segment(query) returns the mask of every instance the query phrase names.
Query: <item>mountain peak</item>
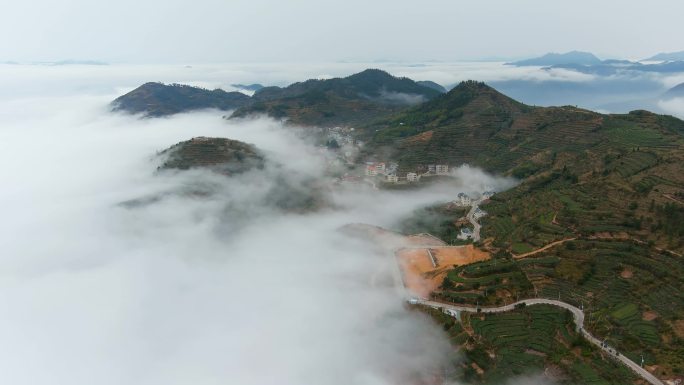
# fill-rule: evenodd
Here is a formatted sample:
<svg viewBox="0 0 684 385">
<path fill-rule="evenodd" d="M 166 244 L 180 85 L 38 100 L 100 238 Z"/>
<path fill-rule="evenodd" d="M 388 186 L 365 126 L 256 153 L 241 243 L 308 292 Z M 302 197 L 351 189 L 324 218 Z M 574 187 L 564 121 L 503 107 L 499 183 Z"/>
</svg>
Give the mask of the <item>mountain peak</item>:
<svg viewBox="0 0 684 385">
<path fill-rule="evenodd" d="M 593 65 L 600 64 L 601 60 L 593 54 L 589 52 L 577 51 L 571 51 L 564 53 L 548 53 L 540 57 L 533 58 L 509 63 L 505 63 L 508 65 L 521 66 L 548 66 L 573 64 L 580 65 Z"/>
<path fill-rule="evenodd" d="M 470 91 L 480 92 L 483 91 L 495 91 L 495 90 L 482 81 L 470 80 L 466 80 L 461 82 L 449 92 Z"/>
<path fill-rule="evenodd" d="M 518 103 L 485 83 L 480 81 L 471 80 L 467 80 L 460 83 L 441 98 L 435 99 L 436 102 L 439 99 L 443 99 L 454 107 L 464 106 L 477 99 L 483 97 L 494 99 L 499 103 L 508 104 L 512 102 Z"/>
<path fill-rule="evenodd" d="M 394 76 L 383 70 L 374 68 L 370 68 L 349 76 L 348 75 L 347 79 L 353 79 L 364 80 L 375 79 L 390 80 L 395 78 Z"/>
</svg>

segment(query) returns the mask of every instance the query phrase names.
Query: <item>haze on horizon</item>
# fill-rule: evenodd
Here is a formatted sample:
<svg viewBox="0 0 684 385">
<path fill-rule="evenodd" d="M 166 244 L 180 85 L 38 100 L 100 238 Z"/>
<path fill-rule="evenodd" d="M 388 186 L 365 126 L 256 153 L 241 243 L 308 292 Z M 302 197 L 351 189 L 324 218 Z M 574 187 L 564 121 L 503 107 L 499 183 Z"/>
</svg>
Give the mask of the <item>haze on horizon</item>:
<svg viewBox="0 0 684 385">
<path fill-rule="evenodd" d="M 30 2 L 10 0 L 4 2 L 0 20 L 0 35 L 19 37 L 0 40 L 0 61 L 52 61 L 69 59 L 132 63 L 275 62 L 395 60 L 400 61 L 446 61 L 528 57 L 550 52 L 577 50 L 590 51 L 604 58 L 644 58 L 659 52 L 684 50 L 680 37 L 684 32 L 680 17 L 684 12 L 684 3 L 672 0 L 636 1 L 576 1 L 571 4 L 534 0 L 508 1 L 504 0 L 462 1 L 433 0 L 426 2 L 367 1 L 353 0 L 342 2 L 314 0 L 281 1 L 269 0 L 202 0 L 191 2 L 180 0 L 113 1 L 61 0 L 38 0 Z"/>
</svg>

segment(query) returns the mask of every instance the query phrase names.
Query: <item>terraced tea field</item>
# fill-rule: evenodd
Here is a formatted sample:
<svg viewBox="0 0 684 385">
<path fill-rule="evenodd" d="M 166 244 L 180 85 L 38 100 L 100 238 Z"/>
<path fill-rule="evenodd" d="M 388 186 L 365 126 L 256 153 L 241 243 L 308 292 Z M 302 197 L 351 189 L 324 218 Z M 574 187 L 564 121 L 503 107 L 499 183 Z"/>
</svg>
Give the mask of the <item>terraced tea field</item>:
<svg viewBox="0 0 684 385">
<path fill-rule="evenodd" d="M 536 297 L 558 299 L 585 309 L 585 327 L 596 336 L 604 339 L 635 362 L 640 362 L 643 354 L 646 366 L 657 364 L 656 375 L 663 377 L 681 375 L 684 371 L 684 340 L 678 328 L 684 318 L 684 265 L 679 257 L 627 240 L 606 240 L 585 239 L 568 242 L 530 257 L 522 259 L 498 258 L 452 269 L 447 275 L 440 291 L 433 294 L 434 298 L 462 304 L 496 305 L 513 302 L 517 298 Z M 516 334 L 503 333 L 506 339 Z M 515 323 L 516 318 L 510 318 L 510 322 Z M 481 333 L 488 333 L 486 327 Z"/>
<path fill-rule="evenodd" d="M 468 313 L 462 315 L 463 325 L 455 322 L 453 318 L 436 310 L 430 309 L 425 310 L 439 323 L 443 325 L 453 344 L 461 347 L 463 357 L 456 356 L 452 359 L 455 370 L 451 372 L 452 379 L 472 384 L 501 384 L 519 376 L 534 375 L 544 372 L 557 384 L 574 384 L 621 385 L 632 383 L 636 380 L 635 375 L 625 367 L 608 357 L 582 339 L 575 331 L 570 312 L 546 304 L 521 308 L 507 313 L 484 314 Z"/>
</svg>

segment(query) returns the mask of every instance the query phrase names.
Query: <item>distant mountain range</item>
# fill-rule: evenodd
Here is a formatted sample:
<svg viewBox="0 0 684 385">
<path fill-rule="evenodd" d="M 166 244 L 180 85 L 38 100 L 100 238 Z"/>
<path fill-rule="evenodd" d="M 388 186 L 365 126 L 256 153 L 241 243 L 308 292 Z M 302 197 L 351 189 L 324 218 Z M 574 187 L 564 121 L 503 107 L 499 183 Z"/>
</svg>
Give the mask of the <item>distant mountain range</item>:
<svg viewBox="0 0 684 385">
<path fill-rule="evenodd" d="M 1 63 L 3 64 L 20 65 L 20 64 L 52 66 L 59 66 L 78 65 L 101 66 L 105 66 L 110 64 L 102 61 L 90 60 L 68 60 L 37 62 L 21 62 L 8 60 Z"/>
<path fill-rule="evenodd" d="M 548 66 L 572 64 L 577 65 L 591 65 L 600 64 L 601 60 L 591 53 L 579 51 L 573 51 L 565 53 L 548 53 L 540 57 L 522 60 L 514 62 L 506 63 L 507 65 L 522 66 Z"/>
<path fill-rule="evenodd" d="M 684 51 L 678 51 L 680 52 L 660 53 L 659 53 L 649 58 L 643 60 L 646 61 L 684 61 Z"/>
<path fill-rule="evenodd" d="M 606 60 L 594 65 L 572 64 L 560 64 L 551 66 L 546 68 L 559 68 L 568 69 L 583 73 L 604 76 L 608 76 L 616 74 L 620 72 L 629 71 L 633 71 L 659 73 L 675 73 L 684 72 L 684 61 L 672 61 L 653 64 L 644 64 L 637 62 L 632 62 L 625 60 Z"/>
<path fill-rule="evenodd" d="M 308 125 L 324 125 L 357 124 L 388 115 L 434 98 L 442 94 L 444 89 L 432 81 L 419 83 L 407 78 L 398 78 L 378 69 L 370 69 L 347 77 L 322 80 L 309 80 L 284 87 L 266 87 L 258 88 L 251 98 L 239 92 L 226 92 L 220 89 L 211 90 L 181 85 L 166 85 L 159 83 L 147 83 L 113 101 L 113 109 L 133 113 L 142 113 L 148 116 L 162 116 L 187 111 L 206 108 L 215 108 L 223 110 L 236 110 L 231 117 L 238 118 L 258 114 L 266 114 L 275 118 L 286 118 L 293 123 Z"/>
<path fill-rule="evenodd" d="M 601 60 L 591 53 L 578 51 L 573 51 L 564 54 L 550 53 L 543 56 L 514 62 L 506 63 L 506 65 L 519 66 L 540 66 L 546 69 L 552 69 L 556 68 L 572 70 L 577 72 L 595 75 L 606 76 L 614 75 L 622 71 L 634 71 L 664 73 L 669 73 L 684 72 L 684 53 L 664 54 L 669 60 L 661 63 L 653 64 L 647 64 L 626 60 Z"/>
</svg>

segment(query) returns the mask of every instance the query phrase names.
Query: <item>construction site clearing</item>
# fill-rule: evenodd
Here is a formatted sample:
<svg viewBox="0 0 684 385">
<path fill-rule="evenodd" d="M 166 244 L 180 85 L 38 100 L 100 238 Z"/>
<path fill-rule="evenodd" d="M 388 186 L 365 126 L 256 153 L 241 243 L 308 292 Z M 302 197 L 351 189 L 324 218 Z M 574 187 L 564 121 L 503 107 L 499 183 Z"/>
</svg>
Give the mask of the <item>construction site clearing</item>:
<svg viewBox="0 0 684 385">
<path fill-rule="evenodd" d="M 455 266 L 460 266 L 490 259 L 491 257 L 489 253 L 476 248 L 471 244 L 460 246 L 427 246 L 423 248 L 412 247 L 399 249 L 394 253 L 402 274 L 403 282 L 407 290 L 422 298 L 428 298 L 431 293 L 439 289 L 447 273 Z"/>
<path fill-rule="evenodd" d="M 404 287 L 412 294 L 422 298 L 428 298 L 431 293 L 439 289 L 447 273 L 455 266 L 460 266 L 490 259 L 491 255 L 487 252 L 479 249 L 470 244 L 458 246 L 450 246 L 440 239 L 430 234 L 425 233 L 406 235 L 376 226 L 357 223 L 343 226 L 340 230 L 348 234 L 366 239 L 387 250 L 394 250 L 394 255 L 400 271 Z"/>
</svg>

